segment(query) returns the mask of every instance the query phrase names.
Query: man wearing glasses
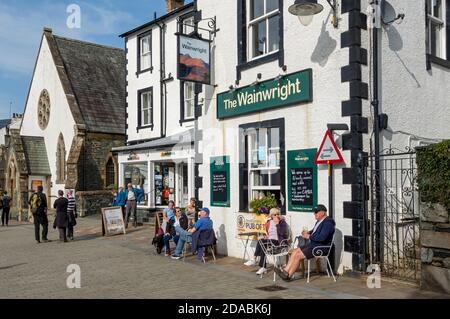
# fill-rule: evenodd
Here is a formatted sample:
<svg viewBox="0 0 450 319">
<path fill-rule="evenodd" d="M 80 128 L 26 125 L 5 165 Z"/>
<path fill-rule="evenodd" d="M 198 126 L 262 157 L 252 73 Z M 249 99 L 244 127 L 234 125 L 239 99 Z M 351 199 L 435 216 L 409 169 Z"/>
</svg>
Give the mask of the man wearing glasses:
<svg viewBox="0 0 450 319">
<path fill-rule="evenodd" d="M 322 246 L 329 246 L 331 244 L 335 230 L 335 221 L 331 218 L 327 216 L 327 208 L 323 205 L 318 205 L 314 211 L 316 222 L 314 229 L 308 232 L 305 229 L 302 233 L 302 237 L 306 240 L 302 241 L 299 241 L 299 247 L 293 251 L 288 263 L 284 269 L 275 268 L 276 273 L 284 280 L 289 281 L 297 270 L 301 262 L 305 259 L 310 259 L 314 258 L 312 251 L 315 247 Z"/>
</svg>

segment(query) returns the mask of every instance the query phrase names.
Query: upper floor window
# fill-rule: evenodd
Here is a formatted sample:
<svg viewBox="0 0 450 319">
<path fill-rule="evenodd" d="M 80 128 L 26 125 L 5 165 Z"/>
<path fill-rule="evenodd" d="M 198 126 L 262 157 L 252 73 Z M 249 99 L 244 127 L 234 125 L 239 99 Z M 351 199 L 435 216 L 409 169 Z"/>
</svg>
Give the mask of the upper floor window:
<svg viewBox="0 0 450 319">
<path fill-rule="evenodd" d="M 138 62 L 139 68 L 138 68 L 140 72 L 146 71 L 151 69 L 152 65 L 152 55 L 151 48 L 152 50 L 151 41 L 151 34 L 147 34 L 140 36 L 138 39 L 139 46 L 138 50 L 139 54 L 139 60 Z"/>
<path fill-rule="evenodd" d="M 184 85 L 184 120 L 189 120 L 194 118 L 195 104 L 195 83 L 191 82 L 185 82 Z"/>
<path fill-rule="evenodd" d="M 450 1 L 448 0 L 427 0 L 427 28 L 428 46 L 427 50 L 430 55 L 443 59 L 447 59 L 449 52 L 447 52 L 447 41 L 449 40 L 446 35 L 448 26 L 446 20 L 448 20 L 447 14 L 445 13 L 449 11 Z"/>
<path fill-rule="evenodd" d="M 139 92 L 139 126 L 142 127 L 149 126 L 153 125 L 153 90 L 154 89 L 151 88 L 140 91 Z"/>
<path fill-rule="evenodd" d="M 279 34 L 280 18 L 279 0 L 248 0 L 249 2 L 247 15 L 248 19 L 247 25 L 248 33 L 248 50 L 250 59 L 252 59 L 278 51 L 280 47 L 280 38 Z"/>
</svg>

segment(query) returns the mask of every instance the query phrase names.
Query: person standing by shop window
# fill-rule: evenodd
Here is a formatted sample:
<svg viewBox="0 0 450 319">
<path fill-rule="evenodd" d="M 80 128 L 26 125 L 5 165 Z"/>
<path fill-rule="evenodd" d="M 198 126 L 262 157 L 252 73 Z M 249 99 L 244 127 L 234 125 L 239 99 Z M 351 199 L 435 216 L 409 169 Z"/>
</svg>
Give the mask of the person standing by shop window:
<svg viewBox="0 0 450 319">
<path fill-rule="evenodd" d="M 56 210 L 56 217 L 54 221 L 53 227 L 54 229 L 58 228 L 59 234 L 59 238 L 60 242 L 68 242 L 66 234 L 66 229 L 69 223 L 68 212 L 68 203 L 69 203 L 68 199 L 64 197 L 64 193 L 61 189 L 58 192 L 58 199 L 55 201 L 53 206 Z"/>
<path fill-rule="evenodd" d="M 6 224 L 7 228 L 9 223 L 9 219 L 10 207 L 11 197 L 9 197 L 7 192 L 5 191 L 4 191 L 0 206 L 3 208 L 2 213 L 2 226 L 5 226 Z"/>
<path fill-rule="evenodd" d="M 125 214 L 126 196 L 126 192 L 125 192 L 123 187 L 120 187 L 118 191 L 115 196 L 115 199 L 113 203 L 113 206 L 117 206 L 121 207 L 123 217 L 125 220 Z"/>
<path fill-rule="evenodd" d="M 128 228 L 129 218 L 130 218 L 130 214 L 133 214 L 133 218 L 134 218 L 133 222 L 135 229 L 137 226 L 137 204 L 143 200 L 144 194 L 142 190 L 137 188 L 133 188 L 133 186 L 130 182 L 127 187 L 127 189 L 125 193 L 126 203 L 126 211 L 125 224 L 125 228 Z"/>
</svg>

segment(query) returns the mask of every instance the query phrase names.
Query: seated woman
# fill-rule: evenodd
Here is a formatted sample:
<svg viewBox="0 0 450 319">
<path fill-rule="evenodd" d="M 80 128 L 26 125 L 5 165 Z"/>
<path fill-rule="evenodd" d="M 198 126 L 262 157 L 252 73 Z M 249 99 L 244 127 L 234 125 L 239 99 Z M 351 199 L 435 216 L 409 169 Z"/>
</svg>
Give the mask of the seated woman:
<svg viewBox="0 0 450 319">
<path fill-rule="evenodd" d="M 164 236 L 165 251 L 165 255 L 166 257 L 170 256 L 170 241 L 172 238 L 176 245 L 177 244 L 179 239 L 179 234 L 176 233 L 175 228 L 177 226 L 182 228 L 186 230 L 188 227 L 188 220 L 186 215 L 185 214 L 181 214 L 181 210 L 178 206 L 175 209 L 175 214 L 174 218 L 169 219 L 169 220 L 166 225 L 166 233 Z"/>
<path fill-rule="evenodd" d="M 252 266 L 256 264 L 256 257 L 260 256 L 259 264 L 260 268 L 255 274 L 260 275 L 267 272 L 265 265 L 266 258 L 263 250 L 260 243 L 261 242 L 265 245 L 271 243 L 276 246 L 280 245 L 282 242 L 287 240 L 289 236 L 288 226 L 285 220 L 281 217 L 280 210 L 276 208 L 270 209 L 269 219 L 266 223 L 266 234 L 265 238 L 258 242 L 255 251 L 254 257 L 245 263 L 246 266 Z"/>
<path fill-rule="evenodd" d="M 331 218 L 327 216 L 327 208 L 323 205 L 318 205 L 314 212 L 316 223 L 312 231 L 307 232 L 303 230 L 302 236 L 306 241 L 299 241 L 299 247 L 293 251 L 288 263 L 283 269 L 279 269 L 275 268 L 275 272 L 285 281 L 289 281 L 297 270 L 304 259 L 310 259 L 314 258 L 313 251 L 314 248 L 320 246 L 327 246 L 331 245 L 332 240 L 335 230 L 335 221 Z"/>
</svg>

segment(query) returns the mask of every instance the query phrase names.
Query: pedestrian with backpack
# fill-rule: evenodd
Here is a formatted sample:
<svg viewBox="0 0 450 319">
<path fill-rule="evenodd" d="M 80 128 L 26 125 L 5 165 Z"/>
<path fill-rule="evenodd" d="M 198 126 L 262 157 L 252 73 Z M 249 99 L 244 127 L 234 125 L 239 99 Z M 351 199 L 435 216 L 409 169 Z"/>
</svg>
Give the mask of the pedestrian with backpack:
<svg viewBox="0 0 450 319">
<path fill-rule="evenodd" d="M 41 243 L 40 238 L 40 226 L 44 227 L 43 228 L 42 233 L 42 238 L 43 242 L 50 242 L 47 237 L 48 233 L 48 228 L 47 205 L 47 200 L 46 196 L 43 192 L 43 187 L 39 185 L 37 191 L 30 197 L 29 204 L 30 208 L 33 215 L 35 230 L 35 238 L 38 244 Z"/>
<path fill-rule="evenodd" d="M 5 226 L 5 224 L 8 228 L 9 219 L 10 207 L 11 197 L 9 197 L 6 191 L 4 191 L 0 206 L 3 207 L 1 218 L 2 222 L 2 226 Z"/>
</svg>

